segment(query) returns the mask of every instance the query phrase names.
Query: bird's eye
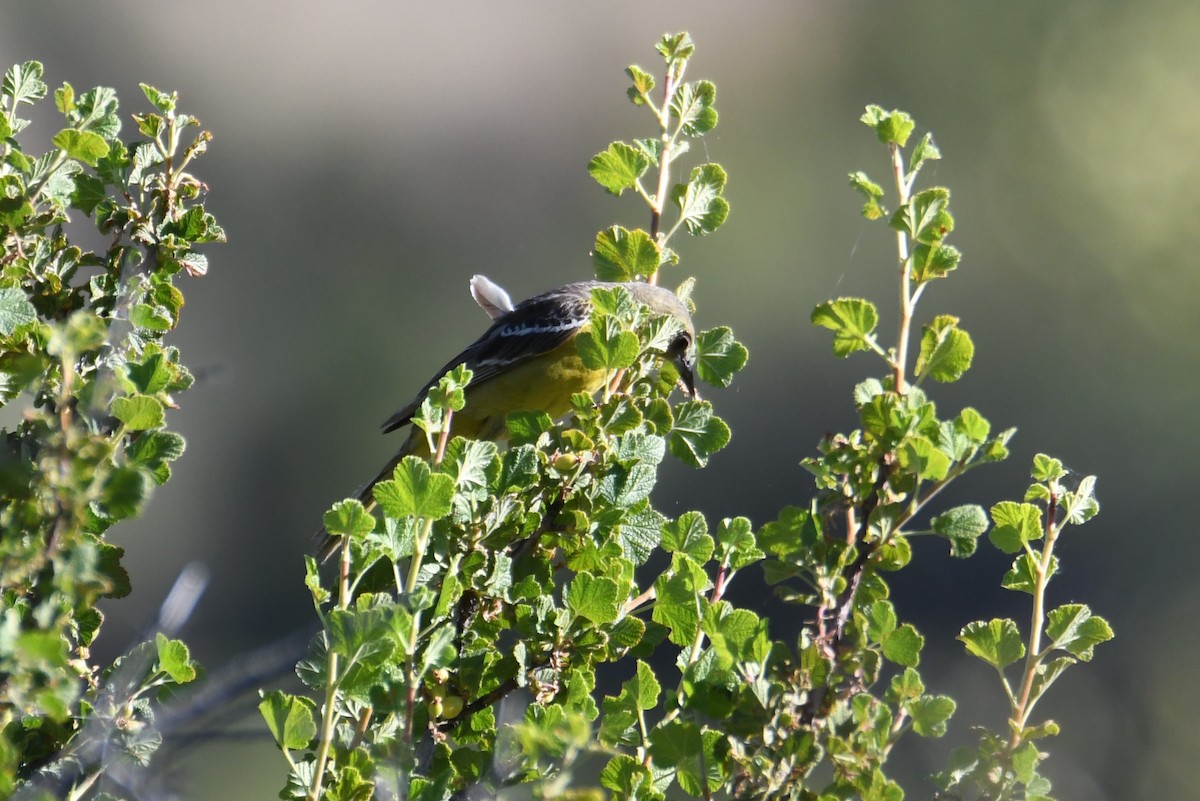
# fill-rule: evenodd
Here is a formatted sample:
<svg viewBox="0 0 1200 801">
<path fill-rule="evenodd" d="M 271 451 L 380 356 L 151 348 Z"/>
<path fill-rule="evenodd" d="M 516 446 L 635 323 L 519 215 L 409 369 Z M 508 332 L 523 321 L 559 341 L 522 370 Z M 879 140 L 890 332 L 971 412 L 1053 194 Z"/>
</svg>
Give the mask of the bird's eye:
<svg viewBox="0 0 1200 801">
<path fill-rule="evenodd" d="M 669 355 L 673 357 L 682 355 L 688 352 L 691 346 L 691 336 L 686 332 L 679 332 L 671 341 L 668 348 Z"/>
</svg>

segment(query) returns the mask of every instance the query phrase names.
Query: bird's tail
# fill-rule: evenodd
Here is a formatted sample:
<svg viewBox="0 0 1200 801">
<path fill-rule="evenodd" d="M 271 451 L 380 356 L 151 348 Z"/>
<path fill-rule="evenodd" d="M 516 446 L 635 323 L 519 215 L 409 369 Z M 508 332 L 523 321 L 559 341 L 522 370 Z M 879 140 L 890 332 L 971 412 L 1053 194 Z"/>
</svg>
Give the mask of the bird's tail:
<svg viewBox="0 0 1200 801">
<path fill-rule="evenodd" d="M 395 468 L 405 456 L 410 454 L 411 450 L 406 444 L 370 481 L 360 487 L 355 494 L 356 499 L 362 503 L 368 512 L 372 511 L 376 504 L 373 493 L 373 489 L 378 483 L 391 477 Z M 315 555 L 320 562 L 326 562 L 337 550 L 341 542 L 341 536 L 330 534 L 324 526 L 314 535 L 315 547 Z"/>
</svg>

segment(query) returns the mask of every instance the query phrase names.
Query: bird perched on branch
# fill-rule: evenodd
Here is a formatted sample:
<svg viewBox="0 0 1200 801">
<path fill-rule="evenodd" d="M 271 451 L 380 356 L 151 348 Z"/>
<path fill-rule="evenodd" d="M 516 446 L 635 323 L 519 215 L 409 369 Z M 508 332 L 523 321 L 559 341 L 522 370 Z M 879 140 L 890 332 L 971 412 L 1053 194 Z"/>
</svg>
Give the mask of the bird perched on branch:
<svg viewBox="0 0 1200 801">
<path fill-rule="evenodd" d="M 589 281 L 568 284 L 536 295 L 513 306 L 507 292 L 481 275 L 471 280 L 472 295 L 494 322 L 483 335 L 444 365 L 410 402 L 383 423 L 385 434 L 410 423 L 426 396 L 446 372 L 462 364 L 472 371 L 472 379 L 465 389 L 466 407 L 452 416 L 452 434 L 471 438 L 497 440 L 506 436 L 506 417 L 515 411 L 543 411 L 555 419 L 569 411 L 573 394 L 595 392 L 605 383 L 608 371 L 588 368 L 578 354 L 574 338 L 589 325 L 592 308 L 591 290 L 619 286 L 627 290 L 634 302 L 643 304 L 656 314 L 672 316 L 682 325 L 662 355 L 674 364 L 689 394 L 695 396 L 693 372 L 695 331 L 688 309 L 671 290 L 641 282 L 612 283 Z M 381 471 L 359 490 L 356 497 L 369 509 L 374 507 L 373 487 L 391 476 L 396 465 L 407 455 L 429 456 L 425 433 L 414 426 L 403 446 Z M 325 561 L 336 549 L 338 539 L 322 529 L 318 534 L 317 557 Z"/>
</svg>

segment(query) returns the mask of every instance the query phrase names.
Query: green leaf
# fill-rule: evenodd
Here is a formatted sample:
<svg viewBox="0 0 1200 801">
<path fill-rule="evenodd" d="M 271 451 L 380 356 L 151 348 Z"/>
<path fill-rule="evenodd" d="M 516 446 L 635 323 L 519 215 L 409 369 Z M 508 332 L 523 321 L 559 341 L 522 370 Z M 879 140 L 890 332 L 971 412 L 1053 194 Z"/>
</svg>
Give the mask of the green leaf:
<svg viewBox="0 0 1200 801">
<path fill-rule="evenodd" d="M 185 684 L 194 680 L 197 675 L 196 665 L 191 659 L 189 650 L 185 643 L 180 640 L 169 638 L 160 631 L 156 636 L 157 661 L 156 670 L 166 673 L 176 684 Z"/>
<path fill-rule="evenodd" d="M 31 323 L 36 320 L 36 309 L 29 301 L 24 291 L 19 288 L 9 287 L 0 288 L 0 334 L 11 336 L 17 327 Z"/>
<path fill-rule="evenodd" d="M 689 511 L 680 516 L 676 521 L 666 523 L 663 527 L 661 545 L 668 553 L 683 552 L 700 564 L 706 563 L 712 555 L 714 548 L 713 538 L 708 534 L 708 526 L 701 512 Z"/>
<path fill-rule="evenodd" d="M 655 581 L 656 601 L 652 611 L 652 620 L 668 628 L 670 641 L 681 646 L 690 646 L 693 642 L 700 625 L 700 614 L 697 606 L 696 587 L 690 576 L 686 574 L 678 574 L 671 576 L 663 574 Z"/>
<path fill-rule="evenodd" d="M 936 160 L 941 158 L 941 153 L 933 141 L 931 133 L 926 133 L 912 150 L 909 161 L 907 177 L 911 177 L 917 173 L 926 160 Z"/>
<path fill-rule="evenodd" d="M 676 720 L 659 727 L 651 732 L 649 753 L 653 764 L 651 770 L 666 771 L 674 770 L 676 780 L 683 791 L 694 797 L 708 796 L 721 785 L 721 761 L 715 751 L 716 743 L 724 739 L 720 732 L 709 730 L 703 731 L 694 723 Z"/>
<path fill-rule="evenodd" d="M 129 360 L 126 364 L 126 374 L 139 393 L 152 394 L 157 393 L 167 388 L 173 377 L 172 365 L 163 352 L 156 352 L 148 354 L 142 361 Z"/>
<path fill-rule="evenodd" d="M 719 547 L 719 560 L 737 571 L 764 558 L 764 552 L 757 547 L 757 542 L 752 529 L 751 521 L 747 517 L 723 518 L 718 525 L 715 540 Z"/>
<path fill-rule="evenodd" d="M 951 698 L 944 695 L 930 696 L 926 695 L 918 698 L 905 706 L 913 720 L 913 729 L 919 735 L 925 737 L 941 737 L 945 735 L 947 730 L 947 722 L 956 710 L 956 702 Z"/>
<path fill-rule="evenodd" d="M 656 273 L 662 261 L 661 251 L 650 235 L 641 229 L 629 230 L 621 226 L 616 225 L 598 233 L 595 239 L 592 256 L 597 278 L 603 281 L 625 282 L 652 276 Z"/>
<path fill-rule="evenodd" d="M 0 225 L 13 230 L 19 229 L 33 213 L 33 208 L 28 199 L 23 196 L 15 197 L 0 197 Z"/>
<path fill-rule="evenodd" d="M 87 131 L 71 128 L 62 130 L 52 138 L 52 144 L 66 152 L 69 157 L 76 159 L 91 166 L 95 166 L 100 159 L 108 155 L 109 151 L 109 145 L 101 136 L 91 131 Z"/>
<path fill-rule="evenodd" d="M 75 106 L 75 96 L 73 87 L 69 83 L 65 82 L 62 86 L 54 92 L 55 105 L 58 111 L 64 115 L 74 110 Z"/>
<path fill-rule="evenodd" d="M 1039 761 L 1039 752 L 1035 743 L 1027 742 L 1012 753 L 1012 765 L 1014 774 L 1019 782 L 1026 785 L 1034 780 L 1037 765 Z"/>
<path fill-rule="evenodd" d="M 1025 653 L 1025 647 L 1015 622 L 1009 619 L 994 619 L 987 622 L 979 621 L 973 622 L 964 627 L 957 638 L 965 644 L 967 651 L 996 668 L 1001 669 L 1023 657 Z"/>
<path fill-rule="evenodd" d="M 265 694 L 258 707 L 278 746 L 286 750 L 300 750 L 308 747 L 318 732 L 314 716 L 315 704 L 308 698 L 276 690 Z"/>
<path fill-rule="evenodd" d="M 884 144 L 895 144 L 903 148 L 916 125 L 910 115 L 902 111 L 896 110 L 889 112 L 877 105 L 868 105 L 860 120 L 874 129 L 880 142 Z"/>
<path fill-rule="evenodd" d="M 75 187 L 70 199 L 71 205 L 89 216 L 93 214 L 97 206 L 106 200 L 107 196 L 104 184 L 100 179 L 88 174 L 81 173 L 75 177 Z"/>
<path fill-rule="evenodd" d="M 676 34 L 665 34 L 659 42 L 655 45 L 655 49 L 660 53 L 668 64 L 689 60 L 694 53 L 696 47 L 688 32 L 681 32 Z"/>
<path fill-rule="evenodd" d="M 882 650 L 885 658 L 899 665 L 906 667 L 915 667 L 919 664 L 920 653 L 924 645 L 924 639 L 911 624 L 906 623 L 885 636 L 882 641 Z"/>
<path fill-rule="evenodd" d="M 1067 475 L 1067 471 L 1061 460 L 1042 453 L 1034 455 L 1031 476 L 1036 482 L 1045 483 L 1057 481 Z"/>
<path fill-rule="evenodd" d="M 392 518 L 418 517 L 436 520 L 450 513 L 454 492 L 454 478 L 441 473 L 433 474 L 427 462 L 414 456 L 406 456 L 394 470 L 393 479 L 381 482 L 374 487 L 374 496 L 386 515 Z"/>
<path fill-rule="evenodd" d="M 153 481 L 148 471 L 130 466 L 114 469 L 104 483 L 101 496 L 101 504 L 108 516 L 117 519 L 124 519 L 135 516 L 153 488 Z"/>
<path fill-rule="evenodd" d="M 734 374 L 744 368 L 748 358 L 748 349 L 736 340 L 730 328 L 724 326 L 703 331 L 697 335 L 695 347 L 696 352 L 695 363 L 696 372 L 701 379 L 712 386 L 725 387 L 731 383 Z"/>
<path fill-rule="evenodd" d="M 143 433 L 126 445 L 125 452 L 129 466 L 141 466 L 155 472 L 158 480 L 157 471 L 168 462 L 178 459 L 183 453 L 185 446 L 184 438 L 176 433 L 165 431 L 152 431 Z"/>
<path fill-rule="evenodd" d="M 42 81 L 43 73 L 43 66 L 40 62 L 31 60 L 11 67 L 6 72 L 0 87 L 0 91 L 12 100 L 12 111 L 15 116 L 18 103 L 32 104 L 44 97 L 49 87 Z"/>
<path fill-rule="evenodd" d="M 945 383 L 956 381 L 969 369 L 973 358 L 974 346 L 968 333 L 957 327 L 958 318 L 950 315 L 939 315 L 923 328 L 920 351 L 916 364 L 915 371 L 918 376 L 928 375 L 937 381 Z"/>
<path fill-rule="evenodd" d="M 877 184 L 870 180 L 864 172 L 859 171 L 849 174 L 850 184 L 864 196 L 866 200 L 862 209 L 862 216 L 869 220 L 879 219 L 887 213 L 886 209 L 878 202 L 884 195 L 884 190 Z"/>
<path fill-rule="evenodd" d="M 156 332 L 164 332 L 170 330 L 173 325 L 172 316 L 163 307 L 144 303 L 138 303 L 130 310 L 129 319 L 130 323 L 136 327 Z"/>
<path fill-rule="evenodd" d="M 897 449 L 898 462 L 903 469 L 913 471 L 920 480 L 940 481 L 945 478 L 949 471 L 950 465 L 950 458 L 928 439 L 918 435 L 910 435 L 903 439 Z"/>
<path fill-rule="evenodd" d="M 554 424 L 553 419 L 544 411 L 537 410 L 533 411 L 520 411 L 509 413 L 506 417 L 506 425 L 510 434 L 510 442 L 517 445 L 535 443 L 541 435 L 552 428 Z"/>
<path fill-rule="evenodd" d="M 574 340 L 580 357 L 586 367 L 596 370 L 614 370 L 627 368 L 633 364 L 640 351 L 640 345 L 637 335 L 630 331 L 624 329 L 615 317 L 607 314 L 594 314 L 590 328 L 579 333 Z"/>
<path fill-rule="evenodd" d="M 690 233 L 694 235 L 706 235 L 716 230 L 728 218 L 729 204 L 722 195 L 727 178 L 725 171 L 718 164 L 708 163 L 693 168 L 686 184 L 677 184 L 671 191 L 671 200 L 679 207 L 680 219 Z"/>
<path fill-rule="evenodd" d="M 566 596 L 566 604 L 573 614 L 599 624 L 615 622 L 619 614 L 619 588 L 616 582 L 606 577 L 597 577 L 585 572 L 577 574 L 567 587 Z"/>
<path fill-rule="evenodd" d="M 975 505 L 965 505 L 951 509 L 931 519 L 931 528 L 934 533 L 949 540 L 951 555 L 957 558 L 965 558 L 974 553 L 977 547 L 978 538 L 984 534 L 988 527 L 988 519 L 982 507 Z"/>
<path fill-rule="evenodd" d="M 897 628 L 898 620 L 894 607 L 891 602 L 884 600 L 873 602 L 865 611 L 866 619 L 866 633 L 869 640 L 876 642 L 880 642 Z"/>
<path fill-rule="evenodd" d="M 1065 493 L 1060 500 L 1060 505 L 1065 523 L 1079 525 L 1086 522 L 1099 513 L 1099 504 L 1094 493 L 1096 476 L 1090 475 L 1081 479 L 1075 490 Z"/>
<path fill-rule="evenodd" d="M 650 769 L 631 756 L 623 754 L 618 754 L 610 759 L 600 774 L 600 785 L 612 791 L 620 798 L 631 799 L 645 799 L 652 796 L 651 790 L 653 781 Z"/>
<path fill-rule="evenodd" d="M 644 711 L 651 710 L 657 706 L 661 691 L 661 687 L 651 667 L 645 662 L 639 659 L 636 664 L 636 674 L 623 686 L 631 688 L 631 695 L 637 709 Z"/>
<path fill-rule="evenodd" d="M 1033 594 L 1036 588 L 1038 563 L 1034 556 L 1023 552 L 1017 555 L 1009 571 L 1003 576 L 1001 584 L 1005 589 Z M 1058 571 L 1058 558 L 1052 555 L 1048 564 L 1046 572 L 1047 577 L 1052 576 Z"/>
<path fill-rule="evenodd" d="M 686 401 L 676 406 L 674 426 L 668 437 L 668 447 L 671 453 L 686 464 L 695 467 L 704 467 L 711 455 L 725 447 L 730 441 L 731 434 L 728 425 L 713 413 L 711 404 L 706 401 Z"/>
<path fill-rule="evenodd" d="M 683 134 L 690 137 L 699 137 L 717 126 L 718 116 L 715 105 L 716 86 L 708 80 L 689 83 L 684 83 L 678 86 L 670 103 L 671 116 L 677 121 Z"/>
<path fill-rule="evenodd" d="M 487 473 L 497 458 L 498 448 L 494 442 L 489 441 L 473 440 L 455 437 L 448 444 L 442 467 L 442 471 L 453 479 L 456 487 L 486 489 L 488 478 Z M 508 420 L 510 426 L 513 415 L 509 415 Z"/>
<path fill-rule="evenodd" d="M 147 99 L 161 112 L 165 114 L 174 111 L 177 103 L 177 94 L 173 92 L 171 93 L 165 93 L 145 83 L 140 83 L 139 85 Z"/>
<path fill-rule="evenodd" d="M 636 65 L 631 65 L 624 70 L 633 84 L 627 91 L 627 95 L 635 105 L 644 105 L 655 85 L 655 80 L 653 76 Z"/>
<path fill-rule="evenodd" d="M 889 222 L 889 227 L 908 235 L 914 243 L 931 246 L 937 246 L 954 229 L 954 221 L 948 210 L 950 191 L 943 187 L 934 187 L 915 193 L 908 202 L 895 212 Z"/>
<path fill-rule="evenodd" d="M 359 537 L 364 536 L 374 530 L 375 520 L 366 510 L 360 501 L 353 499 L 347 499 L 336 503 L 323 515 L 323 524 L 325 528 L 331 535 L 340 536 Z"/>
<path fill-rule="evenodd" d="M 165 417 L 164 408 L 161 402 L 152 396 L 137 394 L 115 398 L 112 407 L 112 414 L 131 431 L 141 431 L 156 428 L 163 425 Z"/>
<path fill-rule="evenodd" d="M 1041 539 L 1043 532 L 1041 511 L 1034 505 L 1027 503 L 1018 503 L 1011 501 L 1003 501 L 994 505 L 990 511 L 994 527 L 989 534 L 990 541 L 1002 552 L 1012 554 L 1022 550 L 1026 543 Z"/>
<path fill-rule="evenodd" d="M 1114 635 L 1112 628 L 1105 619 L 1093 615 L 1089 607 L 1082 604 L 1066 604 L 1053 610 L 1048 614 L 1046 631 L 1055 648 L 1067 651 L 1074 657 L 1082 661 L 1091 661 L 1094 646 L 1112 639 Z"/>
<path fill-rule="evenodd" d="M 618 141 L 610 144 L 607 149 L 593 157 L 587 166 L 588 174 L 610 193 L 619 196 L 623 191 L 635 187 L 639 178 L 643 175 L 649 166 L 650 162 L 646 154 L 636 147 Z"/>
<path fill-rule="evenodd" d="M 866 300 L 857 298 L 840 298 L 817 305 L 811 315 L 811 323 L 834 331 L 833 349 L 836 356 L 845 357 L 856 351 L 870 349 L 874 343 L 873 332 L 878 323 L 878 313 L 874 304 Z"/>
</svg>

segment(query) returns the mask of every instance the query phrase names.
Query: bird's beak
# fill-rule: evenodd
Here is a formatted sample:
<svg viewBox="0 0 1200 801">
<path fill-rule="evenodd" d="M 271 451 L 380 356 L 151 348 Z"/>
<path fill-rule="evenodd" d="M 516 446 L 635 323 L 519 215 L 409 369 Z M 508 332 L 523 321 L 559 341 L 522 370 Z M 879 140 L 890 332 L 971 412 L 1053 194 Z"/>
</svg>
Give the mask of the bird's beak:
<svg viewBox="0 0 1200 801">
<path fill-rule="evenodd" d="M 685 353 L 680 355 L 673 360 L 678 371 L 681 383 L 683 384 L 690 398 L 698 401 L 699 397 L 696 389 L 693 369 L 694 359 Z"/>
</svg>

